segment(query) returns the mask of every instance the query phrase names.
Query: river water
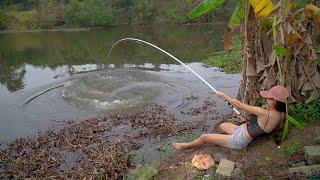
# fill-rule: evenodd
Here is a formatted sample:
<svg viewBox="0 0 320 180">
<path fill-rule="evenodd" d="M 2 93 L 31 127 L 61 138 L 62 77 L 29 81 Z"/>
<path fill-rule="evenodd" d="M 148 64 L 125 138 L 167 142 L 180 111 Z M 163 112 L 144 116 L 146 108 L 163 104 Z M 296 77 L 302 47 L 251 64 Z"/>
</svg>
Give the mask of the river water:
<svg viewBox="0 0 320 180">
<path fill-rule="evenodd" d="M 124 37 L 132 37 L 142 39 L 155 44 L 176 56 L 210 82 L 216 89 L 225 91 L 234 96 L 238 90 L 239 75 L 220 72 L 217 68 L 204 68 L 200 61 L 212 53 L 223 49 L 222 37 L 225 25 L 189 25 L 191 26 L 131 27 L 112 28 L 104 30 L 59 32 L 0 33 L 0 142 L 3 146 L 7 141 L 19 137 L 36 135 L 38 131 L 48 128 L 61 121 L 71 120 L 80 121 L 91 117 L 102 116 L 112 113 L 120 113 L 141 110 L 148 104 L 157 103 L 164 106 L 178 118 L 183 119 L 179 112 L 194 107 L 199 106 L 204 99 L 211 98 L 215 99 L 208 87 L 182 66 L 178 64 L 168 57 L 149 47 L 135 42 L 123 42 L 114 48 L 108 60 L 107 55 L 108 51 L 114 42 Z M 221 100 L 218 107 L 223 112 L 232 112 Z M 189 97 L 195 97 L 193 102 L 188 101 Z"/>
</svg>

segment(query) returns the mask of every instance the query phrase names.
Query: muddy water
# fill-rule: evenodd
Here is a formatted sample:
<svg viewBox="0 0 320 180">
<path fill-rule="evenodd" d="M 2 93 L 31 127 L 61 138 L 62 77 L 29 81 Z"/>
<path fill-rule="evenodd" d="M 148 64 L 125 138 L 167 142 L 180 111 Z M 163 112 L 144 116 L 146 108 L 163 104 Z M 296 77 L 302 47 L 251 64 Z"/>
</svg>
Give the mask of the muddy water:
<svg viewBox="0 0 320 180">
<path fill-rule="evenodd" d="M 199 106 L 208 98 L 216 100 L 209 88 L 183 67 L 177 64 L 167 57 L 148 47 L 135 43 L 123 43 L 114 49 L 111 58 L 107 60 L 107 51 L 115 41 L 123 37 L 134 37 L 143 39 L 154 43 L 168 51 L 189 65 L 219 90 L 223 90 L 233 95 L 237 92 L 239 76 L 227 74 L 219 71 L 215 68 L 204 68 L 199 62 L 213 51 L 222 50 L 222 43 L 221 38 L 223 33 L 224 25 L 200 25 L 194 26 L 146 27 L 122 28 L 83 32 L 52 32 L 0 34 L 0 144 L 5 144 L 8 140 L 19 137 L 34 135 L 39 131 L 50 127 L 55 123 L 66 120 L 82 120 L 95 116 L 101 116 L 111 113 L 119 113 L 136 111 L 142 109 L 150 103 L 157 103 L 166 107 L 179 120 L 194 118 L 200 118 L 214 120 L 220 118 L 215 112 L 202 116 L 188 116 L 184 113 Z M 217 110 L 222 113 L 232 112 L 220 100 Z M 37 96 L 46 90 L 61 85 L 62 86 Z M 36 96 L 37 97 L 24 106 L 25 102 Z"/>
</svg>

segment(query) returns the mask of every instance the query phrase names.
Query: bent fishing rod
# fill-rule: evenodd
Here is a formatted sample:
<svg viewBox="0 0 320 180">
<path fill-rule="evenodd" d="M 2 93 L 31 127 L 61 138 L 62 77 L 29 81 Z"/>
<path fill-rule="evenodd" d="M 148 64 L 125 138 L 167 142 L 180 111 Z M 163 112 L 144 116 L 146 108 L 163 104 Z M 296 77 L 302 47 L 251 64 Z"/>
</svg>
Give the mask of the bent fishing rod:
<svg viewBox="0 0 320 180">
<path fill-rule="evenodd" d="M 127 40 L 131 41 L 135 41 L 143 43 L 148 45 L 162 52 L 181 64 L 189 70 L 195 75 L 211 89 L 216 93 L 218 91 L 210 84 L 197 73 L 181 61 L 177 58 L 166 51 L 157 46 L 146 41 L 134 38 L 124 38 L 117 41 L 117 42 L 113 44 L 109 51 L 108 56 L 109 59 L 112 50 L 116 45 L 123 41 L 127 41 Z M 233 106 L 228 102 L 229 101 L 224 100 L 232 109 L 238 116 L 240 116 L 240 112 Z"/>
</svg>

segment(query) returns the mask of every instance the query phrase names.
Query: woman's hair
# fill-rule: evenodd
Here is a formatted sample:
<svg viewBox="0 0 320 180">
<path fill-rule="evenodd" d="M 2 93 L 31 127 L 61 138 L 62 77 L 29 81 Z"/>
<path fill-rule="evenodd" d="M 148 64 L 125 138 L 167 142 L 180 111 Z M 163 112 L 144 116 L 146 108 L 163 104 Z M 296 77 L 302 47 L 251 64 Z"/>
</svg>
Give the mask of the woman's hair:
<svg viewBox="0 0 320 180">
<path fill-rule="evenodd" d="M 284 127 L 286 119 L 286 104 L 284 102 L 280 102 L 275 100 L 275 110 L 279 112 L 282 112 L 283 116 L 281 119 L 281 121 L 278 126 L 274 131 L 272 134 L 273 137 L 277 145 L 280 145 L 281 140 L 279 139 L 281 139 L 280 135 L 282 131 L 282 130 Z"/>
<path fill-rule="evenodd" d="M 284 102 L 276 101 L 275 99 L 275 110 L 279 112 L 283 112 L 286 113 L 286 104 Z"/>
</svg>

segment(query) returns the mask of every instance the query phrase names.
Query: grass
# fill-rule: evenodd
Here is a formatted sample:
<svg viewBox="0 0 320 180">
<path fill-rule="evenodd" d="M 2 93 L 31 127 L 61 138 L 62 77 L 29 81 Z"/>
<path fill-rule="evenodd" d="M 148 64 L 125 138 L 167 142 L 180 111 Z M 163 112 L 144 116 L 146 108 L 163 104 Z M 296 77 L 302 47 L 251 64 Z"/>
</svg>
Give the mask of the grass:
<svg viewBox="0 0 320 180">
<path fill-rule="evenodd" d="M 226 51 L 215 52 L 209 57 L 203 61 L 203 64 L 207 67 L 217 67 L 221 70 L 227 73 L 238 73 L 241 71 L 242 63 L 242 56 L 240 52 L 242 48 L 242 45 L 240 37 L 241 36 L 235 35 L 232 38 L 233 45 L 231 50 L 230 52 Z"/>
<path fill-rule="evenodd" d="M 300 142 L 298 141 L 293 141 L 293 142 L 289 144 L 284 146 L 283 149 L 283 154 L 286 156 L 290 156 L 294 154 L 295 154 L 300 151 Z"/>
<path fill-rule="evenodd" d="M 295 119 L 300 122 L 305 123 L 309 123 L 320 122 L 320 98 L 317 98 L 317 99 L 313 101 L 306 105 L 302 104 L 297 104 L 289 108 L 289 114 Z"/>
<path fill-rule="evenodd" d="M 137 179 L 142 180 L 147 180 L 152 179 L 156 176 L 158 175 L 158 171 L 154 166 L 150 165 L 143 165 L 145 166 L 141 166 L 135 169 L 126 179 L 131 180 Z"/>
<path fill-rule="evenodd" d="M 195 132 L 192 132 L 192 131 L 187 134 L 187 139 L 188 141 L 192 141 L 198 138 L 199 136 L 199 134 Z"/>
</svg>

